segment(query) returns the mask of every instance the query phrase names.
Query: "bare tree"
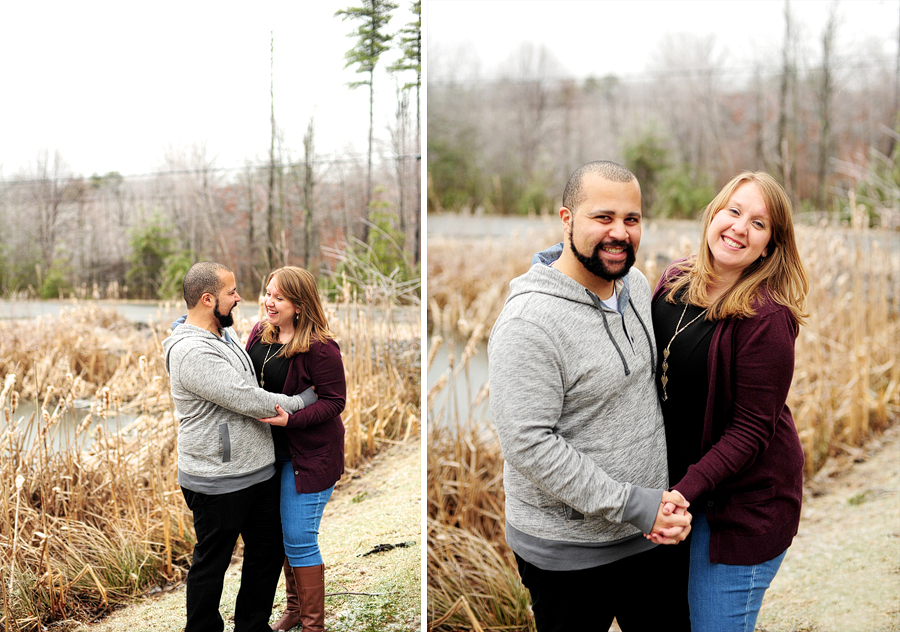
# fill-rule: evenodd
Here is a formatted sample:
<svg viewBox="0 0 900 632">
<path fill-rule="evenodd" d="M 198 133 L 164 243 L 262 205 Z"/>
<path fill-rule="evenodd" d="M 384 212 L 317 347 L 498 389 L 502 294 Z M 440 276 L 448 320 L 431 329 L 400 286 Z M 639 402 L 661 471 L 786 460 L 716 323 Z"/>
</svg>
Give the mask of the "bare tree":
<svg viewBox="0 0 900 632">
<path fill-rule="evenodd" d="M 898 35 L 896 63 L 896 70 L 893 79 L 894 88 L 893 109 L 893 130 L 900 130 L 900 27 L 897 31 Z M 894 150 L 896 143 L 896 135 L 892 134 L 886 134 L 887 138 L 887 142 L 886 149 L 884 153 L 887 156 L 893 156 Z"/>
<path fill-rule="evenodd" d="M 725 52 L 719 48 L 714 36 L 698 36 L 682 33 L 668 35 L 661 40 L 653 58 L 660 78 L 656 88 L 659 110 L 668 122 L 667 127 L 674 139 L 673 148 L 678 163 L 689 166 L 694 176 L 698 172 L 729 173 L 734 170 L 734 161 L 722 140 L 724 135 L 721 99 L 723 93 L 722 80 L 724 74 Z"/>
<path fill-rule="evenodd" d="M 825 200 L 828 162 L 831 154 L 831 131 L 832 101 L 834 93 L 834 53 L 838 22 L 837 9 L 837 2 L 833 2 L 830 7 L 829 16 L 822 35 L 822 57 L 821 82 L 819 87 L 818 114 L 820 131 L 817 175 L 818 187 L 817 185 L 816 205 L 818 209 L 823 209 Z"/>
<path fill-rule="evenodd" d="M 242 278 L 249 279 L 257 277 L 256 260 L 257 247 L 256 240 L 255 204 L 254 191 L 255 186 L 254 175 L 252 167 L 248 165 L 244 171 L 247 202 L 247 223 L 246 248 L 247 255 L 245 258 L 247 262 L 243 268 Z"/>
<path fill-rule="evenodd" d="M 409 23 L 398 33 L 399 39 L 399 47 L 402 55 L 399 60 L 389 67 L 389 71 L 397 73 L 407 71 L 415 72 L 415 82 L 404 85 L 403 90 L 408 90 L 414 87 L 416 91 L 416 134 L 415 139 L 416 155 L 421 144 L 420 123 L 421 52 L 421 0 L 413 0 L 411 9 L 416 18 L 414 22 Z M 415 176 L 415 198 L 413 220 L 413 243 L 414 261 L 418 264 L 420 257 L 421 208 L 421 177 L 420 173 Z M 401 187 L 400 197 L 401 201 L 400 211 L 401 229 L 406 234 L 403 218 L 403 192 Z M 421 165 L 419 156 L 416 162 L 417 167 Z M 404 151 L 403 167 L 406 164 Z"/>
<path fill-rule="evenodd" d="M 546 46 L 537 47 L 527 42 L 521 45 L 515 56 L 507 77 L 511 89 L 510 93 L 512 112 L 515 121 L 525 180 L 529 181 L 533 177 L 540 149 L 546 139 L 550 115 L 553 105 L 553 94 L 556 82 L 564 73 L 559 62 Z"/>
<path fill-rule="evenodd" d="M 794 178 L 791 141 L 789 133 L 789 126 L 794 104 L 791 98 L 792 88 L 795 81 L 796 66 L 793 54 L 792 19 L 789 0 L 785 0 L 784 11 L 785 27 L 782 54 L 782 68 L 780 90 L 778 127 L 776 148 L 780 173 L 786 192 L 790 198 L 794 199 Z"/>
<path fill-rule="evenodd" d="M 276 268 L 277 251 L 277 231 L 275 217 L 275 207 L 274 203 L 275 193 L 275 173 L 276 169 L 275 158 L 276 129 L 274 107 L 274 32 L 270 33 L 270 125 L 271 131 L 270 140 L 269 163 L 268 198 L 266 218 L 266 233 L 267 237 L 266 250 L 266 265 L 269 270 Z"/>
<path fill-rule="evenodd" d="M 36 240 L 39 245 L 42 264 L 48 267 L 53 264 L 56 245 L 61 224 L 61 215 L 71 175 L 68 166 L 56 150 L 51 161 L 47 150 L 42 150 L 37 156 L 33 173 L 35 180 L 32 189 L 33 201 L 36 212 Z"/>
<path fill-rule="evenodd" d="M 314 189 L 316 182 L 313 169 L 314 151 L 314 119 L 311 117 L 305 134 L 303 138 L 304 152 L 304 170 L 303 193 L 304 200 L 303 207 L 304 237 L 304 268 L 308 269 L 314 247 L 313 219 L 314 215 Z"/>
<path fill-rule="evenodd" d="M 397 86 L 396 94 L 397 98 L 397 106 L 395 112 L 395 125 L 389 128 L 391 139 L 391 144 L 394 156 L 393 162 L 398 189 L 398 215 L 400 232 L 406 237 L 407 231 L 406 185 L 407 175 L 407 140 L 409 109 L 409 102 L 408 93 Z"/>
</svg>

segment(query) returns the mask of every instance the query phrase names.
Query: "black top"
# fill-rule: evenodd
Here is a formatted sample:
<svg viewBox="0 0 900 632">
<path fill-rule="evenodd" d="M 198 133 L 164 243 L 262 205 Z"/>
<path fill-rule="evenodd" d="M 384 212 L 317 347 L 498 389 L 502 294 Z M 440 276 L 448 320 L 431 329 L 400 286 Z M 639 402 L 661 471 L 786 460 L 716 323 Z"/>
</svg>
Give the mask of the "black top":
<svg viewBox="0 0 900 632">
<path fill-rule="evenodd" d="M 704 315 L 685 328 L 671 341 L 680 318 L 682 327 L 700 314 L 702 309 L 693 305 L 688 305 L 686 311 L 683 303 L 671 303 L 662 298 L 652 305 L 653 326 L 657 345 L 657 382 L 665 426 L 670 484 L 675 484 L 683 478 L 689 466 L 700 461 L 702 433 L 708 393 L 708 370 L 707 365 L 711 339 L 717 322 L 707 321 Z M 666 376 L 668 380 L 666 388 L 667 399 L 662 402 L 662 388 L 660 380 L 665 349 L 671 343 Z M 692 507 L 692 511 L 701 509 Z"/>
<path fill-rule="evenodd" d="M 282 393 L 286 379 L 290 362 L 289 358 L 277 355 L 283 345 L 279 344 L 271 345 L 260 343 L 251 347 L 249 354 L 253 363 L 258 382 L 267 392 Z M 275 450 L 276 459 L 290 461 L 290 453 L 284 427 L 272 425 L 271 429 Z M 265 376 L 261 374 L 264 365 Z M 268 352 L 268 360 L 265 359 Z"/>
</svg>

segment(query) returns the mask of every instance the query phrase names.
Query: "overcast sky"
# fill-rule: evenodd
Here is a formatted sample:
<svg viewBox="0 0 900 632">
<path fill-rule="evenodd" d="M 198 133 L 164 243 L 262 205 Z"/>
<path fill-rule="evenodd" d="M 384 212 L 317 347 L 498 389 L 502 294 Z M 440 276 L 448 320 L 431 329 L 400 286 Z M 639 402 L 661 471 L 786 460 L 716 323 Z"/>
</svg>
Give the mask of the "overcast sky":
<svg viewBox="0 0 900 632">
<path fill-rule="evenodd" d="M 778 61 L 784 29 L 784 0 L 622 0 L 578 1 L 428 0 L 427 30 L 430 79 L 446 78 L 446 72 L 454 73 L 456 79 L 472 78 L 470 70 L 475 65 L 479 79 L 488 79 L 504 66 L 524 41 L 548 47 L 569 77 L 601 77 L 610 73 L 625 77 L 644 73 L 665 34 L 715 35 L 718 52 L 727 54 L 729 64 L 738 67 L 754 59 Z M 900 24 L 900 0 L 843 0 L 837 3 L 841 21 L 837 36 L 841 53 L 863 60 L 874 47 L 895 60 Z M 819 39 L 830 10 L 831 0 L 793 0 L 789 3 L 796 17 L 799 34 L 814 56 L 820 53 Z"/>
<path fill-rule="evenodd" d="M 345 84 L 364 77 L 345 68 L 344 55 L 356 42 L 348 35 L 359 23 L 333 16 L 336 10 L 358 5 L 358 0 L 201 1 L 140 3 L 117 1 L 5 2 L 0 21 L 0 62 L 3 76 L 0 103 L 0 177 L 10 179 L 32 163 L 40 150 L 59 151 L 74 173 L 84 175 L 117 171 L 125 175 L 158 171 L 169 146 L 182 150 L 203 143 L 218 167 L 243 167 L 247 161 L 266 161 L 269 144 L 270 31 L 274 31 L 275 51 L 274 78 L 276 120 L 295 159 L 303 153 L 302 139 L 311 117 L 315 116 L 315 145 L 321 154 L 351 151 L 364 155 L 368 144 L 368 87 L 351 90 Z M 396 106 L 395 80 L 382 70 L 398 53 L 383 55 L 380 72 L 376 73 L 375 137 L 387 141 Z M 411 0 L 401 0 L 387 31 L 394 33 L 412 21 Z"/>
</svg>

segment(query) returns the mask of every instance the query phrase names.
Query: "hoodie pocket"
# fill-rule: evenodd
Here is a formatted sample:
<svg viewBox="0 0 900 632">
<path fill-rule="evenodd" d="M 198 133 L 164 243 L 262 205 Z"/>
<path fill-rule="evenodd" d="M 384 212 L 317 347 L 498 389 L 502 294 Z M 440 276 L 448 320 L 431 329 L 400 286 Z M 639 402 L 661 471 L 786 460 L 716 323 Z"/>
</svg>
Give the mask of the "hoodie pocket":
<svg viewBox="0 0 900 632">
<path fill-rule="evenodd" d="M 221 444 L 222 462 L 226 463 L 231 461 L 231 444 L 229 428 L 228 424 L 221 424 L 218 426 Z"/>
</svg>

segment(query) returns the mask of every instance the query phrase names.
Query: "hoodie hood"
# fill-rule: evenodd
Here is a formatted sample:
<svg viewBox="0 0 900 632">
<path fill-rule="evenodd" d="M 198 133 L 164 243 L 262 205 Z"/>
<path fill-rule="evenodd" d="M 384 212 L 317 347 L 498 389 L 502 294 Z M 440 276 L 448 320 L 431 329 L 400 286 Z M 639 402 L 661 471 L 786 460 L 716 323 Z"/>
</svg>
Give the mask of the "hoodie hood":
<svg viewBox="0 0 900 632">
<path fill-rule="evenodd" d="M 618 300 L 617 311 L 604 304 L 597 295 L 570 277 L 549 265 L 559 258 L 564 247 L 561 242 L 550 248 L 534 254 L 532 261 L 533 265 L 527 273 L 510 281 L 510 293 L 506 305 L 517 300 L 543 295 L 547 298 L 560 299 L 595 308 L 591 310 L 602 324 L 620 360 L 626 376 L 631 373 L 631 368 L 619 342 L 613 334 L 610 325 L 609 318 L 613 315 L 619 316 L 624 327 L 627 312 L 631 311 L 650 346 L 652 355 L 655 350 L 649 326 L 640 315 L 631 298 L 630 291 L 630 278 L 632 274 L 637 274 L 646 282 L 641 273 L 633 268 L 624 276 L 616 280 L 615 287 Z M 651 367 L 655 372 L 655 357 L 651 356 Z"/>
<path fill-rule="evenodd" d="M 564 247 L 563 241 L 555 245 L 534 254 L 531 262 L 533 267 L 538 264 L 548 267 L 561 257 Z M 630 290 L 629 275 L 627 274 L 615 281 L 615 289 L 618 300 L 618 311 L 620 315 L 624 315 L 630 300 Z M 574 289 L 580 288 L 580 292 L 587 297 L 589 303 L 595 304 L 600 300 L 594 293 L 572 279 L 559 272 L 559 276 L 569 280 Z M 520 277 L 510 284 L 511 292 L 515 291 L 513 284 L 524 277 Z M 605 305 L 602 309 L 609 309 Z"/>
<path fill-rule="evenodd" d="M 242 367 L 251 368 L 245 354 L 239 352 L 235 347 L 240 347 L 239 339 L 235 331 L 230 327 L 224 329 L 222 337 L 218 336 L 207 330 L 184 322 L 186 317 L 183 316 L 172 324 L 173 330 L 171 335 L 162 341 L 166 363 L 166 371 L 170 373 L 169 359 L 172 348 L 178 343 L 188 339 L 204 340 L 209 344 L 222 345 L 222 349 L 228 349 L 240 360 Z"/>
</svg>

